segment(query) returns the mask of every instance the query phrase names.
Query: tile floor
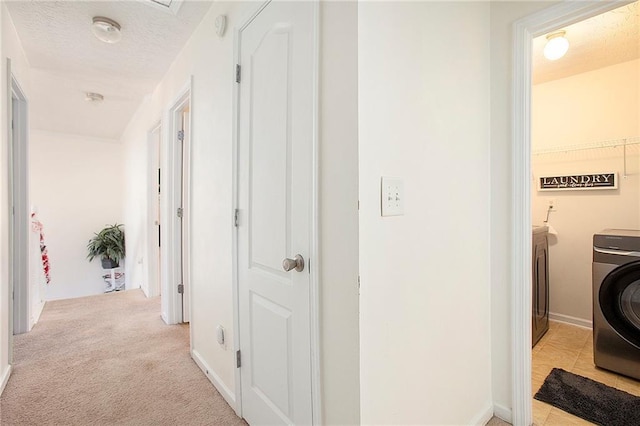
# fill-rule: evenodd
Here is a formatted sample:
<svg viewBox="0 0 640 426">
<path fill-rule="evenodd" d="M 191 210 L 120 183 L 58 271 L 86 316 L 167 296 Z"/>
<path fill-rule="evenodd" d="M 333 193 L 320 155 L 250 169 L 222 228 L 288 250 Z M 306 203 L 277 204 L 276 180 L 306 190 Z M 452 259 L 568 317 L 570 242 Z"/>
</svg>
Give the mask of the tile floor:
<svg viewBox="0 0 640 426">
<path fill-rule="evenodd" d="M 552 368 L 556 367 L 592 379 L 640 397 L 640 382 L 608 371 L 596 368 L 593 363 L 593 339 L 591 330 L 556 322 L 550 322 L 550 329 L 532 350 L 532 389 L 533 395 L 537 392 Z M 552 425 L 590 425 L 591 423 L 563 411 L 550 405 L 534 399 L 533 404 L 533 414 L 535 426 Z"/>
</svg>

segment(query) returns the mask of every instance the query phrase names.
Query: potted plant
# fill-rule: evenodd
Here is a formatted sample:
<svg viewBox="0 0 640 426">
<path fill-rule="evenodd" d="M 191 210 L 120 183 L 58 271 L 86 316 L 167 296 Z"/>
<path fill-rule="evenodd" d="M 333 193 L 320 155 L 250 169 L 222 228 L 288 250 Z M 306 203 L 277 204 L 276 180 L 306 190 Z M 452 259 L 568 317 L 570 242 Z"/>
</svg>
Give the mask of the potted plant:
<svg viewBox="0 0 640 426">
<path fill-rule="evenodd" d="M 113 225 L 108 225 L 99 232 L 94 234 L 94 236 L 89 242 L 87 246 L 88 252 L 87 258 L 91 261 L 96 257 L 100 257 L 103 269 L 112 269 L 119 266 L 119 260 L 125 257 L 125 239 L 123 225 L 117 223 Z"/>
</svg>

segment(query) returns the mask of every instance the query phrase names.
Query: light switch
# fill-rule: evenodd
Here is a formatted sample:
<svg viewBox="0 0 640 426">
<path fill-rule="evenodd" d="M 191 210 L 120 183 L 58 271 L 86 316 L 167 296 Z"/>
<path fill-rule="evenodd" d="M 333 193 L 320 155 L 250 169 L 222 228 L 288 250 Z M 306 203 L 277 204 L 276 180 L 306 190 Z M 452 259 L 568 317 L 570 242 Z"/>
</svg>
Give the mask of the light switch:
<svg viewBox="0 0 640 426">
<path fill-rule="evenodd" d="M 381 210 L 382 216 L 396 216 L 404 214 L 404 192 L 402 179 L 391 177 L 382 177 L 381 182 Z"/>
</svg>

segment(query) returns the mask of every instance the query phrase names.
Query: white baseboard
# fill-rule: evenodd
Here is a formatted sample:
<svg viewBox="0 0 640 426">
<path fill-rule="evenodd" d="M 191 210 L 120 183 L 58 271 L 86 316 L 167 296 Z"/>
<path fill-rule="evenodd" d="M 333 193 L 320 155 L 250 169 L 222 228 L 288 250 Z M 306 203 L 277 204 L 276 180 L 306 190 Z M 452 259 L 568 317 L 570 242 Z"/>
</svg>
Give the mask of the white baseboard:
<svg viewBox="0 0 640 426">
<path fill-rule="evenodd" d="M 549 312 L 549 319 L 558 322 L 564 323 L 581 327 L 589 329 L 592 329 L 592 321 L 582 319 L 566 315 L 555 313 Z"/>
<path fill-rule="evenodd" d="M 5 388 L 11 374 L 12 366 L 8 364 L 5 370 L 0 378 L 0 394 L 1 396 Z"/>
<path fill-rule="evenodd" d="M 512 423 L 512 410 L 499 404 L 494 404 L 493 411 L 494 415 L 504 421 L 510 424 Z"/>
<path fill-rule="evenodd" d="M 477 416 L 476 416 L 475 420 L 471 421 L 469 424 L 476 426 L 484 426 L 490 421 L 493 416 L 493 406 L 489 405 Z"/>
<path fill-rule="evenodd" d="M 32 318 L 31 329 L 38 322 L 45 305 L 46 301 L 43 301 L 43 302 L 37 305 L 34 313 Z"/>
<path fill-rule="evenodd" d="M 162 320 L 166 323 L 164 324 L 170 325 L 166 314 L 164 313 L 166 312 L 161 312 L 161 316 Z"/>
<path fill-rule="evenodd" d="M 210 381 L 223 397 L 230 406 L 236 411 L 235 394 L 224 384 L 220 378 L 207 364 L 203 359 L 201 355 L 195 350 L 191 350 L 191 354 L 192 358 L 199 367 Z"/>
</svg>

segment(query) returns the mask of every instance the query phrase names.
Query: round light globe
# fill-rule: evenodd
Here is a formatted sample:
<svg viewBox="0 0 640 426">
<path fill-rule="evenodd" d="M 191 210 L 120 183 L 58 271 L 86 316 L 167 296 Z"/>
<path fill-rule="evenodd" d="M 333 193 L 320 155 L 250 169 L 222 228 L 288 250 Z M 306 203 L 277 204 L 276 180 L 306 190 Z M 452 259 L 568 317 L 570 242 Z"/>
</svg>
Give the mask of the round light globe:
<svg viewBox="0 0 640 426">
<path fill-rule="evenodd" d="M 564 56 L 568 50 L 569 46 L 568 40 L 561 33 L 556 35 L 552 35 L 547 37 L 548 41 L 544 48 L 543 52 L 545 57 L 549 60 L 556 60 Z"/>
</svg>

